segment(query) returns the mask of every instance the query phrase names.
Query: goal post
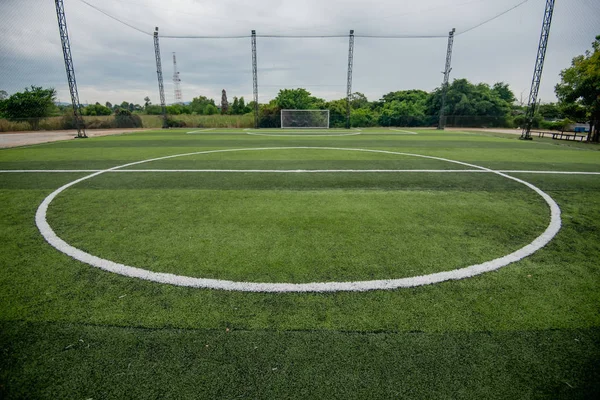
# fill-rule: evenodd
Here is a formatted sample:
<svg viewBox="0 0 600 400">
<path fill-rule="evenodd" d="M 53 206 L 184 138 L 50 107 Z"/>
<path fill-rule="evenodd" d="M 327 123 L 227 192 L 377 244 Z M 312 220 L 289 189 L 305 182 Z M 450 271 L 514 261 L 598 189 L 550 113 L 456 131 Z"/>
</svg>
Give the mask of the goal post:
<svg viewBox="0 0 600 400">
<path fill-rule="evenodd" d="M 314 110 L 301 110 L 281 109 L 281 128 L 286 129 L 291 128 L 314 129 L 325 129 L 329 128 L 329 110 L 322 110 L 318 109 Z"/>
</svg>

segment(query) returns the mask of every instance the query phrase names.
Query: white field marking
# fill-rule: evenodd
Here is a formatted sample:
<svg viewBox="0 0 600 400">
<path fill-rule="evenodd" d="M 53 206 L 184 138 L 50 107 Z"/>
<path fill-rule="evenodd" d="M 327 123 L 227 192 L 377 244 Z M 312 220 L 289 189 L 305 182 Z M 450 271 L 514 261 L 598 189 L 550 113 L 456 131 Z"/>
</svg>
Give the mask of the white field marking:
<svg viewBox="0 0 600 400">
<path fill-rule="evenodd" d="M 416 132 L 404 130 L 392 128 L 389 128 L 389 130 L 397 132 L 400 132 L 400 134 L 412 134 L 417 135 L 418 133 Z"/>
<path fill-rule="evenodd" d="M 133 172 L 180 172 L 184 173 L 186 172 L 229 173 L 408 173 L 412 172 L 423 173 L 444 173 L 449 172 L 458 173 L 462 172 L 479 173 L 490 173 L 490 171 L 478 170 L 433 170 L 399 169 L 393 169 L 389 170 L 383 169 L 358 170 L 354 169 L 343 169 L 333 170 L 335 169 L 311 170 L 303 169 L 287 170 L 269 169 L 271 170 L 255 169 L 244 170 L 234 169 L 171 169 L 167 170 L 159 169 L 119 170 L 105 171 L 110 173 Z"/>
<path fill-rule="evenodd" d="M 215 130 L 217 128 L 207 128 L 203 129 L 200 129 L 192 131 L 186 132 L 186 134 L 190 134 L 201 133 L 203 132 Z"/>
<path fill-rule="evenodd" d="M 576 175 L 600 175 L 600 172 L 596 172 L 574 171 L 538 171 L 516 170 L 508 170 L 504 171 L 502 170 L 498 172 L 513 173 L 536 174 L 553 174 Z"/>
<path fill-rule="evenodd" d="M 71 173 L 92 172 L 98 172 L 103 170 L 89 170 L 85 169 L 87 170 L 0 170 L 0 173 Z"/>
<path fill-rule="evenodd" d="M 559 231 L 561 226 L 560 209 L 557 203 L 547 194 L 535 186 L 523 180 L 505 174 L 472 164 L 438 157 L 381 150 L 325 147 L 274 147 L 266 148 L 229 149 L 204 151 L 160 157 L 126 164 L 91 174 L 75 180 L 60 187 L 45 198 L 37 209 L 35 219 L 38 229 L 47 242 L 58 250 L 77 260 L 107 271 L 127 276 L 155 282 L 190 287 L 250 292 L 322 292 L 385 290 L 427 285 L 450 280 L 457 280 L 475 276 L 486 272 L 493 271 L 529 256 L 549 243 Z M 74 247 L 58 237 L 47 222 L 47 209 L 56 196 L 71 186 L 104 173 L 122 168 L 149 162 L 191 155 L 243 151 L 289 150 L 291 149 L 313 149 L 367 152 L 386 154 L 393 154 L 439 160 L 487 171 L 520 183 L 533 190 L 545 200 L 550 209 L 550 223 L 544 232 L 529 244 L 508 255 L 479 264 L 453 270 L 407 278 L 348 282 L 316 282 L 299 284 L 291 283 L 272 283 L 240 282 L 225 280 L 189 277 L 167 273 L 160 273 L 118 263 L 92 255 Z"/>
<path fill-rule="evenodd" d="M 574 171 L 549 171 L 527 170 L 500 170 L 462 169 L 458 170 L 452 169 L 445 170 L 433 169 L 333 169 L 311 170 L 303 169 L 285 170 L 243 169 L 140 169 L 94 170 L 90 169 L 80 170 L 54 170 L 49 169 L 45 170 L 0 170 L 0 173 L 85 173 L 90 172 L 125 173 L 150 173 L 148 172 L 157 173 L 182 172 L 191 173 L 261 173 L 493 173 L 497 172 L 506 173 L 539 174 L 580 175 L 600 175 L 600 172 Z"/>
<path fill-rule="evenodd" d="M 341 133 L 335 134 L 329 133 L 333 131 L 303 130 L 282 130 L 278 132 L 290 132 L 288 133 L 279 134 L 261 133 L 257 132 L 250 129 L 244 129 L 245 133 L 250 135 L 261 136 L 288 137 L 337 137 L 346 136 L 361 135 L 361 130 L 357 129 L 352 132 L 346 133 Z M 324 132 L 319 134 L 318 132 Z"/>
</svg>

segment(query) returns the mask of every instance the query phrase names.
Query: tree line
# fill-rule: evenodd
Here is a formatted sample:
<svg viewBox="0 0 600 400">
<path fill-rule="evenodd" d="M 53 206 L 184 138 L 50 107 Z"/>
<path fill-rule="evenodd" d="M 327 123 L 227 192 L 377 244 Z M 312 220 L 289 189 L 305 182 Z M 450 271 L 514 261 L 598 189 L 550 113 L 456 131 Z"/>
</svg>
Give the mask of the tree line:
<svg viewBox="0 0 600 400">
<path fill-rule="evenodd" d="M 357 92 L 352 94 L 350 100 L 350 125 L 357 127 L 388 126 L 435 126 L 438 121 L 443 95 L 445 90 L 444 114 L 447 126 L 468 127 L 521 127 L 525 125 L 526 106 L 518 102 L 508 84 L 500 81 L 492 85 L 484 83 L 473 83 L 465 79 L 456 79 L 445 88 L 437 88 L 431 92 L 420 90 L 405 90 L 389 92 L 376 101 L 369 101 L 365 95 Z M 533 128 L 554 129 L 566 129 L 575 122 L 584 122 L 590 125 L 589 140 L 598 141 L 600 137 L 600 36 L 596 36 L 591 50 L 572 59 L 571 66 L 560 72 L 561 81 L 554 89 L 559 102 L 538 105 L 533 122 Z M 345 127 L 348 102 L 346 98 L 329 101 L 314 96 L 305 88 L 281 89 L 277 96 L 268 103 L 259 105 L 259 127 L 279 127 L 281 109 L 329 109 L 331 127 Z M 54 89 L 33 86 L 9 96 L 5 91 L 0 91 L 0 117 L 12 120 L 31 118 L 34 129 L 41 118 L 56 115 L 68 115 L 70 107 L 55 104 L 56 93 Z M 224 102 L 219 108 L 213 100 L 201 95 L 186 104 L 173 104 L 165 107 L 172 126 L 181 126 L 177 119 L 178 115 L 209 115 L 222 114 L 239 115 L 252 114 L 254 107 L 253 102 L 246 103 L 243 97 L 234 97 L 232 103 Z M 162 106 L 152 104 L 150 97 L 145 97 L 143 105 L 125 101 L 119 104 L 97 103 L 82 107 L 81 114 L 87 116 L 115 115 L 125 122 L 128 118 L 134 121 L 137 114 L 162 115 Z"/>
</svg>

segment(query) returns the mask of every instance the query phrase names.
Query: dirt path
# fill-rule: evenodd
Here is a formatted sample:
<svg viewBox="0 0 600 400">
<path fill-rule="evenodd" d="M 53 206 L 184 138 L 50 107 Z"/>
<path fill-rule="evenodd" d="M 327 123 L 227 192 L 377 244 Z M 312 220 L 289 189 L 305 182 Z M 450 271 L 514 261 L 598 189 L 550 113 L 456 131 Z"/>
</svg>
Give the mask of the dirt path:
<svg viewBox="0 0 600 400">
<path fill-rule="evenodd" d="M 66 140 L 72 140 L 77 134 L 77 130 L 62 130 L 58 131 L 39 131 L 17 132 L 5 132 L 0 133 L 0 148 L 8 148 L 36 144 Z M 131 132 L 145 131 L 150 129 L 133 129 L 89 130 L 85 131 L 88 137 L 96 137 L 110 135 L 114 135 Z"/>
</svg>

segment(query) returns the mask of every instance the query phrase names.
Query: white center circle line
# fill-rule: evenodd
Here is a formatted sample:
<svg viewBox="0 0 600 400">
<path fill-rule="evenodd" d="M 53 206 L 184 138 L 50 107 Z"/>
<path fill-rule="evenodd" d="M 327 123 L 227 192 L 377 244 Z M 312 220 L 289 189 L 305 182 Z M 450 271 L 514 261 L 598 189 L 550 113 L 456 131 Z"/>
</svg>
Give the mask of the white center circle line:
<svg viewBox="0 0 600 400">
<path fill-rule="evenodd" d="M 77 260 L 104 270 L 126 276 L 161 283 L 190 287 L 249 292 L 318 292 L 361 291 L 406 288 L 432 284 L 446 281 L 463 279 L 498 269 L 520 260 L 534 253 L 550 242 L 561 228 L 560 207 L 550 196 L 532 184 L 504 173 L 476 165 L 438 157 L 392 151 L 348 148 L 322 147 L 307 147 L 280 147 L 213 150 L 188 153 L 149 159 L 126 164 L 97 172 L 75 180 L 60 187 L 45 198 L 37 209 L 35 220 L 40 233 L 51 246 Z M 291 150 L 294 149 L 307 149 L 353 151 L 403 155 L 443 161 L 487 171 L 522 184 L 531 189 L 544 199 L 550 209 L 550 223 L 543 233 L 527 245 L 507 255 L 479 264 L 447 271 L 412 277 L 395 279 L 337 282 L 287 283 L 255 282 L 242 282 L 218 279 L 198 278 L 150 271 L 137 267 L 121 264 L 92 255 L 74 247 L 57 236 L 46 220 L 48 207 L 58 194 L 78 183 L 108 172 L 131 166 L 149 162 L 193 155 L 225 152 L 246 151 Z"/>
</svg>

